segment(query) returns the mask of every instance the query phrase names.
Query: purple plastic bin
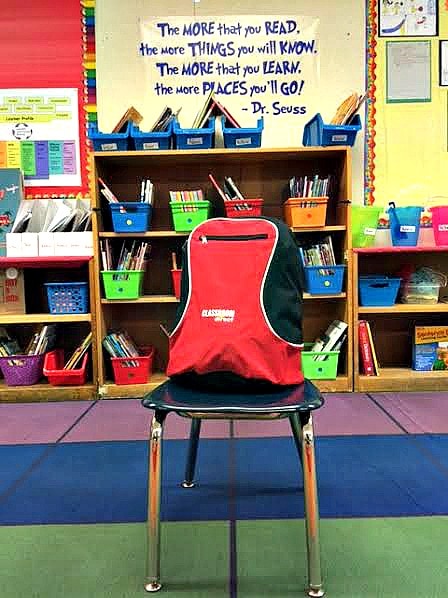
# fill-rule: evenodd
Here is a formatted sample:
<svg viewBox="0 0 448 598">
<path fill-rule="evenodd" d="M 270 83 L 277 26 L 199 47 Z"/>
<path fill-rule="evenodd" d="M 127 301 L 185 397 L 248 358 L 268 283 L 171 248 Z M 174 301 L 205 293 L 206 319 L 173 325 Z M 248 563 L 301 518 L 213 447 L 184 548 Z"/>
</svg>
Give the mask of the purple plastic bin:
<svg viewBox="0 0 448 598">
<path fill-rule="evenodd" d="M 43 374 L 43 366 L 45 354 L 39 355 L 19 355 L 4 357 L 0 357 L 0 368 L 3 374 L 7 386 L 26 386 L 36 384 L 41 378 Z"/>
</svg>

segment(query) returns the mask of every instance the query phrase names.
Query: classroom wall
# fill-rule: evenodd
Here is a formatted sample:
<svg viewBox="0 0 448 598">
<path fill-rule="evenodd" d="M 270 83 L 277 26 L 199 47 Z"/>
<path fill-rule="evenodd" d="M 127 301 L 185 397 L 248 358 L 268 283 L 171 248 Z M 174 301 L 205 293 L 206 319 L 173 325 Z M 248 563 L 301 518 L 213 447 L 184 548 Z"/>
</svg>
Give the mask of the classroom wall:
<svg viewBox="0 0 448 598">
<path fill-rule="evenodd" d="M 378 205 L 386 205 L 390 200 L 402 205 L 437 203 L 442 195 L 448 201 L 448 125 L 447 121 L 448 105 L 448 89 L 439 87 L 439 39 L 448 39 L 448 11 L 444 1 L 439 1 L 439 29 L 440 37 L 431 37 L 432 53 L 431 67 L 432 75 L 432 101 L 427 103 L 386 103 L 386 41 L 399 38 L 377 38 L 376 102 L 375 193 L 375 200 Z"/>
<path fill-rule="evenodd" d="M 331 119 L 341 101 L 353 91 L 363 92 L 365 84 L 365 2 L 316 0 L 304 0 L 300 1 L 280 0 L 274 6 L 271 0 L 229 0 L 224 4 L 215 0 L 201 0 L 198 4 L 188 0 L 155 0 L 149 3 L 145 0 L 126 2 L 119 0 L 96 0 L 97 79 L 97 90 L 99 125 L 103 131 L 110 130 L 130 104 L 144 113 L 151 112 L 147 119 L 153 121 L 165 103 L 169 103 L 162 97 L 158 105 L 145 105 L 145 72 L 141 60 L 141 70 L 128 68 L 130 64 L 134 65 L 137 43 L 140 38 L 138 17 L 145 19 L 161 16 L 209 16 L 254 14 L 299 15 L 319 18 L 320 69 L 320 84 L 313 89 L 314 94 L 309 113 L 310 117 L 316 112 L 320 112 L 326 122 Z M 363 201 L 364 140 L 362 131 L 358 138 L 354 149 L 353 172 L 353 198 L 358 204 Z M 287 143 L 282 135 L 269 139 L 269 146 L 301 145 L 302 139 L 303 116 L 300 123 L 292 117 L 291 128 L 298 133 L 291 136 Z M 182 96 L 182 116 L 191 111 L 187 101 Z M 198 101 L 196 97 L 194 111 L 198 109 Z"/>
</svg>

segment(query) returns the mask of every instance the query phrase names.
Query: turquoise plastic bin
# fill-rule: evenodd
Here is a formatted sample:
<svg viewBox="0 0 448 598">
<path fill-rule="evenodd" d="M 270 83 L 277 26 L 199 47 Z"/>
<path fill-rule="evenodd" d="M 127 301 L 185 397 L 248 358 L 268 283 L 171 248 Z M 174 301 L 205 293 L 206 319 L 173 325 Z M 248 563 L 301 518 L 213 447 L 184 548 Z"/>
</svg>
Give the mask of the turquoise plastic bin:
<svg viewBox="0 0 448 598">
<path fill-rule="evenodd" d="M 392 246 L 417 246 L 420 228 L 420 220 L 423 207 L 419 206 L 401 207 L 397 207 L 390 202 L 388 210 L 390 221 L 390 227 L 392 242 Z"/>
</svg>

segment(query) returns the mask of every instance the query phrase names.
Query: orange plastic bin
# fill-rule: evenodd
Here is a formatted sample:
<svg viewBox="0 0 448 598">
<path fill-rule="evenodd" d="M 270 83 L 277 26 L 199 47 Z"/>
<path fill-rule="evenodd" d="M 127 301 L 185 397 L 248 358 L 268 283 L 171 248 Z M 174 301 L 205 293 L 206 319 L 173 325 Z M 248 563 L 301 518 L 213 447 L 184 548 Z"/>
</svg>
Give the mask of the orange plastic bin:
<svg viewBox="0 0 448 598">
<path fill-rule="evenodd" d="M 289 198 L 284 204 L 284 217 L 286 222 L 291 228 L 296 228 L 324 227 L 326 222 L 326 216 L 328 197 L 313 197 L 305 198 Z"/>
</svg>

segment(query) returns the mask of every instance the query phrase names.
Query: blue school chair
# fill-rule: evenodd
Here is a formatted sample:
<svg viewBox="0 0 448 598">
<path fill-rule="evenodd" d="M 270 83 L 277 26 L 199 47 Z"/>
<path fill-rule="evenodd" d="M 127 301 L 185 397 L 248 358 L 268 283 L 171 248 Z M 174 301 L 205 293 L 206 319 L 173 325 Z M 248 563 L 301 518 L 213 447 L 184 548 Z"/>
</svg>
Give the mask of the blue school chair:
<svg viewBox="0 0 448 598">
<path fill-rule="evenodd" d="M 163 425 L 168 413 L 173 412 L 192 419 L 189 448 L 184 482 L 181 484 L 185 488 L 192 488 L 194 484 L 194 474 L 201 423 L 201 419 L 272 419 L 288 417 L 302 466 L 305 511 L 308 570 L 307 595 L 312 598 L 324 597 L 320 560 L 319 529 L 319 518 L 312 411 L 321 407 L 325 401 L 318 389 L 307 379 L 303 384 L 286 388 L 278 392 L 266 394 L 235 394 L 213 393 L 186 388 L 168 380 L 146 396 L 142 402 L 143 406 L 155 411 L 152 419 L 149 444 L 149 484 L 148 491 L 147 554 L 147 572 L 145 588 L 149 592 L 155 592 L 161 589 L 160 574 L 160 514 L 161 492 L 161 462 Z"/>
</svg>

